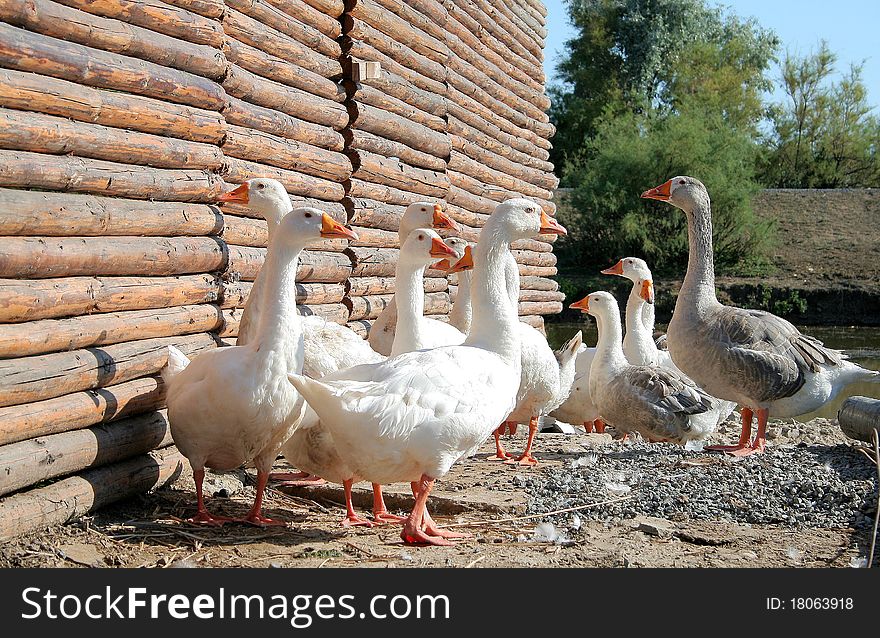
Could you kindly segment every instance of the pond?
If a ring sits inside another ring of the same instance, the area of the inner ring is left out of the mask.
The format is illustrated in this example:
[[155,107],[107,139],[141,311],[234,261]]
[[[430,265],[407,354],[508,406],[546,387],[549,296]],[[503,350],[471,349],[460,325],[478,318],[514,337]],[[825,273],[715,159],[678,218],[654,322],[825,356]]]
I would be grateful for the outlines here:
[[[844,351],[853,362],[872,370],[880,370],[880,327],[838,326],[797,326],[801,331],[822,341],[826,346]],[[797,417],[798,421],[804,422],[817,417],[836,418],[837,412],[844,400],[850,396],[857,395],[880,399],[880,384],[866,383],[857,383],[849,386],[840,393],[837,398],[817,411]],[[597,336],[595,321],[587,319],[582,323],[547,323],[546,327],[549,343],[556,349],[578,330],[583,330],[584,342],[591,346],[596,344]],[[665,331],[666,326],[658,324],[657,329]]]

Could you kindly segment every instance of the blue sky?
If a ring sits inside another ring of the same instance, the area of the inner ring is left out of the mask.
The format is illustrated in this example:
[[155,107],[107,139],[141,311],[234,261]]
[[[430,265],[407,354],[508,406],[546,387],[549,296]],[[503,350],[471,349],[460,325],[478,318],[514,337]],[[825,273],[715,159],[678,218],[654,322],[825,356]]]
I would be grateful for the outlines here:
[[[827,40],[831,48],[838,56],[838,70],[847,70],[851,62],[864,62],[863,78],[868,89],[868,98],[871,105],[880,106],[880,3],[876,0],[837,0],[833,3],[826,0],[730,0],[726,2],[712,2],[727,6],[735,13],[744,17],[754,17],[765,27],[774,30],[782,42],[782,50],[788,49],[804,54],[815,48],[821,38]],[[564,0],[544,0],[548,10],[547,22],[548,34],[544,64],[549,83],[555,79],[555,66],[567,40],[575,34],[569,22]],[[775,67],[771,72],[774,80],[779,76]]]

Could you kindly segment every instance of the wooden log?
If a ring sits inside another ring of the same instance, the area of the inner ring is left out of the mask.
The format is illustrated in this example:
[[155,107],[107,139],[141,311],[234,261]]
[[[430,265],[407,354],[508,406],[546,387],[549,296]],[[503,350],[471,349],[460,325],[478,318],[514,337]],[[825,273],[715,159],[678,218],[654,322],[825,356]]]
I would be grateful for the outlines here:
[[873,438],[880,435],[880,400],[862,396],[853,396],[846,399],[838,411],[838,422],[844,434],[851,438],[873,444]]
[[305,0],[306,3],[321,12],[332,17],[337,18],[343,14],[345,10],[344,0]]
[[119,199],[88,195],[0,189],[0,235],[37,236],[196,236],[219,234],[225,222],[218,209],[209,205]]
[[[445,73],[442,68],[428,71],[433,62],[425,58],[408,49],[411,57],[407,58],[403,49],[407,49],[404,45],[395,42],[380,32],[361,21],[354,20],[347,15],[343,17],[343,29],[348,30],[342,41],[345,54],[355,59],[379,62],[383,70],[387,70],[405,79],[421,89],[441,95],[446,94]],[[418,59],[418,64],[410,68],[412,58]],[[442,81],[434,78],[439,74],[443,76]],[[375,37],[370,37],[370,34],[379,34]],[[429,72],[433,75],[424,75]]]
[[38,437],[76,430],[157,409],[162,406],[165,398],[165,388],[160,377],[144,377],[110,387],[74,393],[42,401],[0,408],[0,445],[6,445]]
[[349,223],[353,225],[397,232],[399,228],[400,220],[405,210],[405,205],[396,205],[377,200],[349,196],[344,200],[349,216]]
[[167,363],[167,346],[173,344],[191,357],[200,352],[217,346],[210,334],[198,334],[182,337],[167,337],[133,341],[103,347],[12,359],[0,360],[0,407],[44,400],[76,392],[113,385],[156,373]]
[[[516,149],[509,143],[514,141],[507,135],[496,128],[492,129],[494,134],[488,135],[482,130],[472,127],[456,117],[449,115],[448,120],[448,131],[454,149],[469,155],[479,161],[484,161],[488,158],[497,163],[499,158],[506,160],[508,166],[514,167],[522,174],[517,174],[512,167],[510,173],[528,181],[531,176],[543,175],[553,172],[554,167],[552,163]],[[484,128],[490,127],[487,123]]]
[[118,343],[129,340],[135,335],[140,339],[209,332],[219,327],[221,320],[219,307],[209,304],[202,304],[160,309],[140,310],[75,317],[64,319],[49,319],[13,324],[0,324],[0,358],[23,357],[60,351],[93,347]]
[[[350,277],[393,277],[395,273],[395,267],[399,257],[399,250],[388,248],[373,248],[352,246],[347,251],[353,256],[354,266]],[[445,277],[445,272],[429,268],[426,272],[426,277]]]
[[341,134],[328,127],[301,120],[279,111],[249,103],[234,97],[229,97],[229,105],[223,112],[226,121],[230,124],[258,130],[284,138],[290,139],[335,151],[341,151],[344,147],[344,141]]
[[314,51],[297,40],[274,28],[272,24],[264,23],[246,14],[228,7],[223,22],[223,28],[227,36],[294,64],[321,77],[330,78],[341,75],[342,67],[337,57],[331,58]]
[[523,50],[528,52],[528,60],[541,64],[544,58],[542,44],[527,36],[510,17],[509,13],[500,6],[486,0],[469,0],[473,4],[477,5],[484,16],[482,20],[478,19],[482,24],[486,24],[489,31],[510,48],[514,50]]
[[552,315],[560,313],[563,309],[563,305],[561,301],[534,302],[530,301],[520,301],[518,305],[518,311],[520,316],[531,315]]
[[[346,297],[345,302],[350,310],[350,321],[376,319],[393,298],[393,294]],[[449,295],[445,292],[435,292],[425,294],[425,315],[448,314],[450,306]]]
[[67,42],[0,23],[0,66],[55,77],[90,86],[132,93],[215,111],[221,110],[226,101],[223,89],[213,81],[193,74],[114,53],[102,51],[71,42]]
[[[395,279],[392,277],[352,277],[345,283],[348,289],[347,294],[350,297],[369,296],[393,294],[395,291]],[[425,277],[423,281],[426,293],[444,292],[448,287],[448,281],[446,277]]]
[[444,171],[446,167],[445,160],[429,154],[413,149],[402,143],[386,139],[365,131],[354,129],[344,129],[343,135],[350,151],[365,151],[388,157],[396,157],[410,165],[435,171]]
[[[316,305],[341,303],[345,294],[345,286],[340,283],[298,283],[296,285],[296,304]],[[252,287],[252,282],[240,281],[224,283],[221,308],[225,309],[238,308],[243,308]]]
[[[227,212],[224,216],[224,225],[222,237],[227,244],[248,247],[266,248],[268,244],[268,226],[265,220],[233,215]],[[342,252],[348,247],[348,241],[341,239],[323,239],[309,246],[311,250],[334,252]],[[346,216],[342,215],[340,221],[344,222]]]
[[543,277],[523,276],[520,281],[521,289],[548,291],[556,291],[559,287],[558,282]]
[[336,35],[328,37],[318,29],[303,22],[292,15],[280,9],[275,5],[291,4],[291,1],[276,0],[271,4],[262,0],[225,0],[227,6],[239,11],[268,26],[287,35],[301,43],[309,49],[334,60],[338,60],[342,54],[340,46],[335,40]]
[[[542,67],[543,55],[539,47],[536,53],[527,49],[506,30],[501,28],[493,22],[493,18],[487,15],[475,4],[476,0],[452,0],[457,8],[463,9],[464,14],[456,14],[456,18],[464,24],[474,33],[478,33],[483,41],[500,54],[506,53],[517,66],[528,74],[536,81],[543,84],[545,80]],[[465,19],[465,13],[469,19]]]
[[516,250],[528,250],[538,252],[547,253],[552,252],[553,248],[552,244],[540,239],[527,239],[523,240],[517,240],[511,244],[511,249]]
[[554,266],[535,266],[519,264],[518,269],[521,277],[531,276],[546,277],[555,276],[557,273],[557,268]]
[[67,523],[116,501],[155,489],[175,480],[182,471],[185,461],[174,446],[116,463],[86,471],[81,474],[44,486],[10,496],[0,501],[0,539],[9,539],[51,526]]
[[341,36],[341,25],[338,19],[338,15],[332,16],[321,10],[315,8],[308,2],[304,0],[267,0],[270,4],[307,25],[314,27],[326,36],[334,40]]
[[399,248],[398,232],[389,231],[364,227],[352,226],[352,230],[356,232],[359,239],[351,244],[355,246],[385,248]]
[[535,16],[523,7],[516,3],[499,7],[503,11],[516,23],[518,27],[540,46],[543,46],[545,40],[548,34],[547,29],[537,20]]
[[555,254],[551,252],[538,252],[527,250],[511,250],[512,253],[519,264],[535,266],[555,266],[557,262],[557,258]]
[[349,311],[347,306],[342,303],[335,304],[323,304],[313,305],[301,304],[297,306],[298,313],[303,316],[316,316],[338,324],[343,325],[349,320]]
[[226,70],[226,62],[223,53],[212,47],[188,42],[130,24],[94,15],[47,0],[0,0],[0,20],[38,33],[87,46],[144,60],[215,80],[221,79]]
[[[300,282],[313,282],[336,283],[344,282],[352,272],[352,264],[350,259],[345,253],[335,253],[307,250],[301,256],[296,278]],[[261,248],[229,246],[229,266],[227,270],[233,278],[237,277],[247,281],[254,281],[265,259],[266,250]]]
[[409,166],[398,159],[385,157],[365,151],[359,151],[351,154],[353,168],[352,177],[362,181],[385,185],[420,195],[441,199],[445,197],[449,187],[449,181],[444,173]]
[[366,198],[381,201],[400,206],[407,206],[412,203],[418,201],[434,202],[436,198],[406,191],[383,185],[364,181],[352,177],[348,182],[348,195],[357,198]]
[[241,159],[267,163],[277,167],[335,181],[344,181],[352,175],[352,162],[346,155],[307,144],[275,136],[262,131],[229,125],[226,138],[221,148],[224,154]]
[[[363,21],[385,34],[397,42],[406,42],[408,46],[416,52],[441,65],[445,63],[448,49],[442,39],[431,35],[414,25],[410,21],[384,8],[373,0],[358,0],[350,7],[349,12],[352,17]],[[412,12],[411,17],[415,16],[418,12]],[[422,24],[430,24],[425,19]],[[443,80],[442,76],[434,79]]]
[[[329,202],[313,198],[294,195],[290,195],[292,207],[305,206],[318,208],[328,214],[341,223],[345,223],[347,216],[346,207],[340,202]],[[262,215],[245,205],[232,203],[222,203],[224,214],[263,220]],[[325,240],[318,242],[322,246],[336,246],[338,242],[343,242],[347,240]],[[334,251],[339,250],[335,247],[327,249]],[[311,244],[309,248],[314,248],[315,244]]]
[[343,186],[339,183],[293,171],[227,156],[224,165],[223,176],[228,182],[240,183],[256,177],[266,177],[275,179],[282,183],[288,192],[292,194],[318,198],[334,201],[339,201],[345,194]]
[[[490,213],[479,213],[452,203],[452,197],[457,197],[470,196],[470,194],[452,185],[451,187],[446,210],[453,219],[460,224],[471,229],[479,229],[484,225]],[[474,238],[469,236],[467,241],[474,241]],[[455,193],[452,192],[455,188]],[[493,201],[493,205],[496,205]]]
[[277,110],[298,118],[340,130],[348,124],[349,116],[344,106],[333,101],[309,94],[299,89],[264,78],[232,64],[223,84],[223,88],[232,96],[257,105]]
[[0,447],[0,497],[40,482],[64,476],[92,467],[96,467],[116,462],[169,445],[173,442],[165,410],[84,429],[41,437]]
[[41,279],[55,277],[88,276],[158,276],[209,272],[223,270],[226,264],[226,247],[216,239],[208,237],[116,237],[110,238],[96,237],[62,238],[0,237],[0,277]]
[[49,115],[0,108],[0,148],[18,151],[26,151],[49,154],[69,154],[103,160],[169,168],[218,170],[222,167],[223,153],[213,145],[106,127],[101,125],[74,121]]
[[0,106],[19,110],[39,112],[71,119],[124,129],[130,129],[158,135],[214,144],[219,144],[225,133],[225,123],[218,113],[138,96],[91,88],[63,80],[12,70],[0,70]]
[[346,93],[342,86],[320,75],[281,58],[239,41],[228,37],[224,44],[224,52],[229,61],[249,71],[264,77],[299,89],[311,94],[341,103],[346,99]]
[[158,0],[57,0],[64,4],[87,12],[145,28],[185,41],[211,46],[217,49],[221,49],[223,38],[222,28],[218,22]]
[[161,0],[166,4],[184,9],[210,19],[218,19],[222,18],[225,8],[225,3],[221,0]]
[[[440,41],[445,41],[444,21],[440,21],[446,17],[446,12],[442,5],[430,5],[425,2],[413,2],[413,0],[376,0],[377,4],[382,6],[386,10],[401,18],[414,27]],[[362,0],[354,0],[355,4]]]
[[[552,191],[558,186],[559,180],[552,172],[533,169],[511,161],[488,150],[483,146],[475,143],[471,140],[463,138],[457,135],[450,135],[454,153],[457,153],[492,170],[508,176],[519,183],[531,184],[552,195]],[[459,165],[458,169],[464,171]]]
[[451,143],[447,135],[406,119],[395,114],[384,111],[363,103],[349,103],[350,121],[350,128],[367,131],[381,137],[399,142],[417,150],[430,154],[442,159],[447,158],[451,151]]
[[17,279],[0,279],[0,322],[19,322],[100,313],[173,307],[191,304],[213,303],[219,300],[221,292],[221,283],[216,276],[207,274],[173,277],[74,277],[59,279],[27,280]]
[[520,321],[538,329],[542,334],[546,334],[543,317],[540,315],[524,315],[519,317]]
[[524,289],[520,289],[519,301],[526,302],[565,302],[565,294],[559,291],[543,291]]
[[[477,130],[520,152],[545,162],[549,157],[548,151],[526,140],[501,130],[497,125],[482,118],[456,102],[454,97],[450,96],[447,106],[450,116],[456,118]],[[462,94],[462,101],[466,102],[468,98]],[[470,139],[468,135],[462,136]],[[455,93],[454,88],[450,93]]]
[[[451,184],[447,199],[451,205],[487,215],[492,213],[499,202],[507,198],[502,194],[496,195],[496,199],[490,199],[481,195],[477,195],[464,188],[466,187],[475,190],[480,190],[480,185],[475,179],[453,171],[447,171]],[[485,194],[491,193],[487,187],[482,187]]]
[[368,337],[370,328],[372,324],[372,320],[360,320],[356,321],[353,321],[346,323],[346,326],[360,336],[365,339]]
[[[546,209],[550,208],[549,201],[553,196],[553,192],[489,167],[453,149],[448,162],[448,169],[462,173],[474,178],[487,185],[499,186],[518,196],[532,198],[539,202]],[[555,204],[551,209],[555,212]]]
[[421,89],[406,79],[383,68],[378,77],[364,80],[360,84],[371,87],[387,95],[392,96],[413,107],[442,119],[446,114],[446,102],[444,94],[437,94]]
[[444,118],[433,115],[402,100],[388,94],[366,83],[361,83],[352,90],[353,98],[357,101],[394,114],[425,126],[438,132],[445,133],[446,129],[446,123]]

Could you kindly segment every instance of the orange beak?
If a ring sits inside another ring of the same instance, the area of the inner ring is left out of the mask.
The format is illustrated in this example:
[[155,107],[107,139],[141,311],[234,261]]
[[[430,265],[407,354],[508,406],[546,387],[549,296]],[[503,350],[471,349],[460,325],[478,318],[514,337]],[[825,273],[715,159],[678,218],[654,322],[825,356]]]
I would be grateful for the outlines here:
[[430,252],[430,257],[441,258],[455,257],[455,252],[440,239],[438,238],[432,238],[432,246]]
[[541,225],[540,234],[546,234],[567,235],[567,230],[558,222],[543,211],[541,213]]
[[326,238],[339,238],[344,239],[357,240],[358,238],[357,234],[344,226],[325,213],[323,213],[322,220],[321,237]]
[[460,231],[460,227],[453,219],[443,212],[440,204],[435,204],[434,208],[432,224],[434,229],[447,229],[456,231]]
[[655,300],[655,295],[653,285],[651,280],[643,280],[639,294],[641,298],[650,304],[654,304]]
[[470,244],[465,249],[463,256],[448,270],[449,274],[472,269],[474,266],[472,251]]
[[589,295],[582,299],[570,305],[571,309],[581,310],[583,312],[589,312]]
[[668,181],[652,189],[647,190],[641,194],[641,198],[652,199],[668,202],[671,195],[671,190],[672,180],[668,180]]
[[222,194],[218,199],[219,202],[233,202],[245,204],[249,203],[249,187],[247,183],[244,183],[233,190]]
[[601,271],[602,274],[613,275],[624,275],[623,266],[623,260],[619,260],[615,265],[609,268],[605,269]]

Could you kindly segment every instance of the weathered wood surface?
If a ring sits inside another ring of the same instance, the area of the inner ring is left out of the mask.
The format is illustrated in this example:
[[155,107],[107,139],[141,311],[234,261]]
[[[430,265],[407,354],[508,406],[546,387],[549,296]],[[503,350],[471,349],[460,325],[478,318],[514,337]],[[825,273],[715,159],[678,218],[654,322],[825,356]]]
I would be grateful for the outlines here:
[[42,401],[0,408],[0,446],[37,437],[76,430],[157,409],[162,406],[165,398],[165,388],[160,377],[145,377],[109,387],[74,393]]
[[502,3],[496,3],[489,0],[472,0],[470,6],[476,5],[483,14],[482,20],[475,15],[475,19],[485,24],[488,31],[492,33],[508,47],[517,52],[525,51],[528,55],[528,60],[540,63],[544,61],[543,48],[540,43],[526,35],[515,21],[511,19],[509,11],[505,10]]
[[530,157],[505,145],[452,117],[449,120],[449,132],[453,150],[464,154],[490,167],[517,178],[553,191],[558,185],[558,180],[553,173],[553,164]]
[[[518,264],[518,269],[521,277],[533,276],[544,277],[549,277],[557,275],[557,268],[554,266],[534,266],[522,264]],[[561,308],[560,310],[548,314],[555,314],[561,311]]]
[[[341,283],[296,283],[296,304],[305,304],[311,306],[341,303],[345,294],[345,285]],[[243,308],[252,287],[252,282],[243,281],[225,282],[221,304],[222,309]]]
[[101,508],[113,502],[160,487],[178,478],[186,461],[175,448],[172,446],[120,462],[85,471],[78,475],[42,487],[12,495],[0,500],[0,539],[9,539],[50,526],[63,524]]
[[349,152],[365,151],[388,157],[396,157],[412,166],[437,171],[445,171],[446,163],[444,159],[414,149],[402,143],[380,137],[368,132],[355,129],[344,129],[343,135],[347,143]]
[[382,137],[402,143],[415,149],[443,159],[447,158],[451,151],[451,143],[447,134],[438,132],[420,124],[408,120],[395,114],[386,112],[366,104],[354,102],[349,104],[350,120],[350,127],[366,131]]
[[[448,48],[443,40],[432,36],[411,23],[406,19],[384,8],[373,0],[358,0],[349,7],[349,13],[351,17],[365,22],[388,36],[396,42],[406,42],[408,47],[440,65],[445,63],[448,53]],[[343,30],[348,33],[349,31],[343,24]],[[443,80],[442,76],[435,79]]]
[[303,0],[308,4],[319,11],[332,17],[337,18],[342,15],[345,9],[345,5],[343,0]]
[[[339,34],[331,36],[322,33],[320,29],[305,23],[293,15],[292,0],[274,0],[270,3],[262,0],[225,0],[228,6],[247,15],[263,24],[281,32],[299,42],[310,50],[325,56],[332,60],[338,60],[341,56],[341,49],[339,43],[335,39]],[[288,8],[291,12],[287,12],[280,7]]]
[[314,27],[326,36],[334,40],[341,35],[341,26],[337,15],[333,15],[320,9],[313,7],[311,3],[304,0],[268,0],[268,2],[288,15],[307,25]]
[[[321,283],[340,283],[345,281],[352,271],[352,264],[350,258],[344,253],[320,252],[309,250],[302,254],[296,277],[298,282]],[[265,259],[266,249],[249,247],[229,246],[229,263],[227,271],[232,277],[239,277],[246,281],[254,281]]]
[[252,104],[234,97],[229,96],[229,105],[223,112],[226,121],[230,124],[261,131],[284,138],[294,140],[335,151],[342,151],[344,147],[344,141],[341,134],[329,127],[305,121],[271,108]]
[[225,72],[227,64],[222,52],[210,46],[195,44],[123,22],[98,16],[48,0],[0,0],[0,20],[41,34],[91,47],[140,59],[217,80],[221,79]]
[[349,181],[348,195],[353,198],[361,198],[387,202],[387,203],[399,206],[407,206],[413,202],[422,201],[433,203],[437,198],[407,191],[384,185],[368,182],[354,178]]
[[50,115],[0,108],[0,148],[49,154],[71,154],[95,159],[167,168],[219,170],[223,161],[223,153],[214,145],[107,127],[102,125],[75,121]]
[[[301,316],[316,316],[335,323],[344,324],[348,321],[349,313],[348,308],[342,303],[335,303],[331,304],[320,304],[314,305],[300,304],[296,307]],[[243,308],[223,309],[223,324],[219,329],[217,334],[222,339],[238,337]]]
[[532,326],[539,330],[546,335],[543,317],[542,315],[521,315],[518,319],[522,322]]
[[172,438],[165,410],[73,431],[45,436],[0,447],[0,496],[8,494],[43,481],[64,476],[89,468],[98,467],[171,445]]
[[545,291],[525,289],[520,289],[519,301],[526,302],[565,302],[565,294],[560,291]]
[[365,247],[390,248],[399,248],[399,240],[397,232],[358,226],[352,226],[352,229],[358,234],[358,241],[353,241],[351,245]]
[[127,342],[103,347],[12,359],[0,360],[0,407],[49,399],[67,394],[118,384],[140,377],[156,374],[167,362],[168,345],[174,345],[189,356],[217,346],[213,337],[207,333],[181,337],[166,337]]
[[270,164],[274,166],[334,181],[344,181],[352,175],[352,163],[346,155],[307,144],[280,137],[258,130],[229,125],[226,138],[221,148],[224,154],[241,159]]
[[541,301],[537,302],[529,301],[520,301],[518,305],[518,312],[520,316],[533,315],[551,315],[560,313],[563,309],[563,305],[561,301]]
[[[394,277],[352,277],[345,283],[348,289],[347,294],[350,297],[384,295],[394,294],[395,288],[395,282]],[[423,278],[425,293],[444,292],[448,287],[448,281],[446,277],[440,276],[428,277]]]
[[221,316],[219,307],[209,304],[201,304],[159,309],[141,310],[81,316],[63,319],[47,319],[22,323],[0,324],[0,358],[22,357],[61,351],[108,345],[131,340],[209,332],[220,326]]
[[221,241],[208,237],[84,237],[78,238],[34,237],[0,237],[0,277],[34,279],[81,276],[158,276],[209,272],[223,270],[227,262],[226,248]]
[[420,88],[411,82],[383,67],[378,78],[371,78],[363,80],[359,86],[351,82],[351,88],[357,90],[363,86],[367,86],[406,103],[419,110],[439,118],[444,118],[447,111],[445,93],[441,94],[434,93]]
[[539,252],[527,250],[512,250],[511,252],[519,264],[535,266],[555,266],[557,262],[557,258],[555,254],[551,252]]
[[23,30],[0,22],[0,65],[17,70],[42,74],[94,87],[132,93],[215,111],[222,110],[227,98],[222,87],[209,79],[190,73],[148,62]]
[[559,289],[559,284],[554,280],[543,277],[535,276],[523,276],[520,281],[521,289],[545,291],[555,291]]
[[289,193],[302,196],[318,198],[331,201],[340,201],[345,194],[344,186],[337,182],[251,161],[226,156],[224,161],[223,176],[227,181],[234,183],[240,183],[256,177],[266,177],[278,180]]
[[354,100],[394,114],[442,133],[446,132],[446,122],[443,117],[434,115],[411,104],[412,101],[406,92],[402,92],[403,98],[398,98],[366,83],[357,84],[351,92]]
[[225,8],[225,3],[221,0],[162,0],[164,3],[187,10],[207,18],[218,19],[223,16]]
[[212,303],[219,300],[221,293],[221,281],[213,274],[199,274],[174,277],[68,277],[57,279],[27,280],[23,279],[0,279],[0,322],[20,322],[101,313],[164,308],[194,304]]
[[356,59],[379,62],[381,67],[407,80],[421,89],[441,95],[446,95],[445,74],[443,67],[416,53],[404,45],[395,42],[380,32],[361,21],[351,19],[350,16],[344,16],[343,28],[347,35],[343,39],[343,49],[346,54]]
[[552,191],[494,169],[479,162],[458,151],[452,150],[448,164],[448,168],[475,178],[483,182],[506,189],[510,192],[539,201],[547,211],[555,211],[555,204],[549,205],[553,195]]
[[[529,157],[533,157],[545,163],[549,157],[549,152],[524,139],[506,132],[493,122],[488,121],[477,115],[464,106],[457,104],[454,100],[449,100],[448,107],[450,118],[454,117],[462,122],[507,146]],[[521,161],[515,158],[510,158],[525,164],[525,160]],[[462,136],[469,137],[467,134]]]
[[392,204],[367,198],[353,197],[346,197],[343,201],[348,212],[348,220],[351,225],[366,227],[393,232],[398,231],[401,218],[405,210],[405,206]]
[[184,105],[173,104],[145,97],[92,88],[64,80],[12,70],[0,69],[0,106],[58,116],[78,121],[207,143],[218,144],[225,134],[225,123],[218,113]]
[[[376,319],[393,298],[393,294],[385,294],[383,295],[355,296],[345,298],[345,304],[350,310],[349,320],[354,321],[365,319]],[[424,315],[448,314],[450,307],[450,300],[447,292],[434,292],[425,294],[425,306]]]
[[449,180],[444,173],[413,167],[396,158],[389,158],[376,154],[364,151],[352,154],[352,162],[353,168],[352,177],[362,181],[389,186],[422,196],[444,199],[449,187]]
[[0,187],[25,188],[86,193],[145,199],[212,203],[223,191],[223,183],[220,177],[208,171],[185,169],[162,169],[68,156],[50,156],[29,152],[0,150]]

